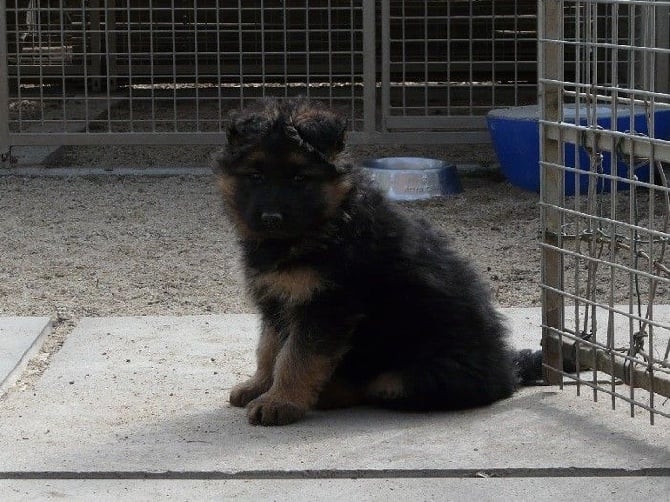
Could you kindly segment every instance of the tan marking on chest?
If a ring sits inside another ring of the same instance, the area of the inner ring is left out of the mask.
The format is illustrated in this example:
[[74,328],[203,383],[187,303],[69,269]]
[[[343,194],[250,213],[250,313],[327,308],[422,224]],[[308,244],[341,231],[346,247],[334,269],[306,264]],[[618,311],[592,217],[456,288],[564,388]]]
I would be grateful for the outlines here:
[[274,272],[268,272],[254,277],[251,282],[253,289],[262,297],[270,297],[291,303],[304,303],[309,302],[315,293],[325,288],[325,282],[318,272],[310,268],[298,268],[290,270]]

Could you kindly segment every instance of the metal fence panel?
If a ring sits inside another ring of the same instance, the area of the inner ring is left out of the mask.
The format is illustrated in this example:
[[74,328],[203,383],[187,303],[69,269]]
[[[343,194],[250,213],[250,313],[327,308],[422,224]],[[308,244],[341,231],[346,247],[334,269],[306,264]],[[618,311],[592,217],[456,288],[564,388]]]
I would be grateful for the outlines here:
[[8,72],[12,98],[9,132],[12,144],[169,143],[214,143],[222,139],[222,123],[228,111],[264,96],[287,97],[301,95],[324,101],[348,114],[353,132],[364,132],[364,37],[375,36],[374,24],[365,34],[363,8],[363,0],[336,1],[228,0],[150,0],[146,2],[127,0],[7,0]]
[[219,143],[227,111],[263,96],[307,96],[327,102],[350,116],[351,142],[460,143],[489,141],[483,116],[491,108],[535,101],[535,0],[453,0],[448,2],[408,0],[144,0],[4,0],[6,22],[0,25],[0,36],[7,48],[0,60],[0,73],[9,93],[0,115],[0,146],[46,144]]
[[473,141],[487,141],[484,125],[484,115],[493,108],[536,103],[536,1],[517,0],[506,2],[492,0],[433,2],[407,1],[382,2],[382,91],[383,127],[385,131],[439,129],[445,131],[443,136],[453,142],[461,142],[469,134]]
[[[543,175],[541,199],[543,263],[544,346],[549,348],[545,362],[549,379],[563,382],[564,376],[575,381],[578,394],[586,386],[596,399],[605,394],[615,406],[622,401],[629,403],[631,414],[646,409],[653,424],[655,416],[670,417],[670,309],[666,308],[670,301],[670,184],[670,84],[667,73],[670,50],[670,2],[646,0],[541,0],[539,85],[542,102],[541,132],[542,142],[541,167]],[[563,371],[565,361],[587,370],[573,374]],[[566,193],[567,186],[575,186],[574,194]]]

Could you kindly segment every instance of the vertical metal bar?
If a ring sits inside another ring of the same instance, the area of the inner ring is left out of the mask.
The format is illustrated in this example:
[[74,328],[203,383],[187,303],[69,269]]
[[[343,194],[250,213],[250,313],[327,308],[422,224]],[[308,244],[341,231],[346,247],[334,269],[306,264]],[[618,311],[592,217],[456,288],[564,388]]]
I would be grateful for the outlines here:
[[171,24],[172,61],[172,98],[172,125],[174,133],[178,131],[178,114],[177,110],[178,106],[177,93],[177,61],[176,56],[177,52],[176,37],[176,27],[175,4],[175,0],[171,0],[171,18],[170,16]]
[[216,76],[217,88],[217,120],[218,130],[222,131],[222,97],[221,93],[222,89],[221,74],[222,74],[221,65],[222,56],[221,51],[221,39],[220,34],[221,30],[220,7],[220,0],[216,0],[215,8],[216,32],[215,43],[216,41],[216,64],[217,72]]
[[[38,56],[39,68],[38,76],[39,80],[40,109],[41,107],[40,116],[41,125],[44,125],[45,121],[45,98],[44,91],[45,87],[43,57],[44,59],[43,44],[42,19],[42,14],[39,8],[37,8],[35,17],[37,25],[38,41],[38,46],[39,50],[37,52]],[[47,10],[46,14],[49,15],[49,11]]]
[[[10,146],[9,129],[9,74],[8,70],[9,60],[7,38],[8,29],[7,22],[6,0],[0,0],[0,155],[9,159]],[[20,65],[19,60],[16,65]]]
[[[563,0],[539,0],[538,25],[540,48],[538,55],[538,73],[541,78],[562,82],[563,46],[554,42],[562,38],[563,16]],[[543,347],[544,379],[549,384],[562,384],[562,375],[549,369],[554,368],[562,370],[562,341],[553,330],[562,332],[564,328],[564,297],[559,293],[542,288],[542,308],[543,328],[542,341]],[[541,168],[541,200],[546,203],[560,207],[564,206],[564,182],[562,170],[549,164],[562,165],[563,150],[561,141],[546,137],[543,125],[540,129],[540,160],[546,163]],[[543,246],[542,257],[542,283],[558,291],[563,291],[563,253]],[[562,114],[562,87],[552,83],[541,81],[539,95],[542,117],[546,120],[556,123],[560,121]],[[542,214],[543,239],[545,243],[558,248],[562,247],[563,212],[543,205]]]
[[[265,15],[266,11],[264,3],[264,0],[260,0],[260,6],[259,13],[260,17],[261,47],[260,57],[261,63],[261,81],[262,85],[261,88],[262,96],[266,97],[267,86],[266,83],[267,72],[266,63],[266,38]],[[309,36],[309,31],[306,25],[305,30],[306,34],[307,41]],[[305,58],[309,58],[307,54]]]
[[[637,12],[637,8],[635,4],[630,4],[629,9],[630,14],[629,18],[628,41],[629,46],[628,57],[628,89],[636,89],[636,72],[637,68],[635,46],[636,42]],[[629,197],[628,220],[631,225],[635,224],[637,188],[633,181],[633,173],[629,173],[630,182],[629,187],[630,193]],[[633,365],[629,364],[629,383],[630,414],[633,418],[635,414],[635,407],[634,403],[635,395],[635,387]],[[634,294],[633,296],[635,278],[632,268],[629,273],[629,314],[634,314]],[[629,253],[629,263],[632,265],[635,261],[635,256],[637,233],[632,227],[629,227],[631,245]],[[634,322],[631,316],[629,323],[629,347],[634,346]],[[634,100],[630,98],[628,109],[631,123],[635,115]],[[627,158],[629,165],[633,164],[633,152],[631,151]],[[635,93],[630,93],[628,97],[633,98]],[[633,129],[632,122],[629,130]]]
[[109,43],[109,28],[110,16],[109,11],[110,9],[109,2],[114,2],[114,0],[104,0],[104,24],[103,22],[104,29],[105,51],[104,57],[106,62],[105,79],[106,84],[105,89],[107,120],[107,132],[112,132],[112,117],[111,94],[110,76],[109,53],[110,48]]
[[88,133],[90,130],[90,121],[91,123],[90,110],[89,83],[88,46],[87,36],[88,34],[87,11],[86,0],[81,0],[80,5],[80,13],[82,21],[81,27],[82,49],[82,68],[83,76],[84,108],[84,131]]
[[[615,302],[615,296],[617,272],[616,268],[610,264],[610,284],[608,329],[607,336],[607,345],[610,352],[610,364],[614,369],[615,361],[614,353],[615,345],[615,335],[614,326],[615,318],[613,310]],[[616,131],[618,120],[618,92],[615,88],[619,86],[618,69],[619,56],[618,50],[615,46],[611,51],[610,64],[610,80],[614,88],[610,105],[611,128]],[[609,228],[610,235],[614,238],[617,234],[617,227],[616,223],[618,217],[617,210],[618,188],[618,182],[612,181],[611,186],[610,209],[610,217],[612,221]],[[617,37],[619,30],[619,3],[614,3],[610,12],[611,26],[611,36],[613,44],[618,45]],[[610,163],[612,172],[618,173],[618,155],[612,154]],[[613,264],[617,262],[618,254],[618,246],[612,245],[610,255],[610,262]],[[610,380],[610,389],[613,401],[616,388],[616,379],[613,371]],[[616,141],[614,136],[611,136],[610,151],[616,153]]]
[[424,43],[423,50],[423,63],[424,81],[423,112],[424,115],[428,115],[429,111],[429,102],[428,98],[429,94],[429,86],[430,84],[429,79],[428,50],[429,28],[428,17],[429,15],[428,2],[424,2],[423,21],[423,30],[424,34],[423,43]]
[[[588,117],[587,122],[590,127],[597,128],[597,92],[596,85],[598,81],[598,49],[597,45],[598,37],[598,5],[591,2],[588,5],[587,33],[588,55],[587,61],[590,73],[588,80],[590,87],[590,94],[588,98]],[[588,298],[594,302],[591,309],[592,341],[597,343],[598,331],[597,309],[595,304],[597,300],[596,292],[597,286],[596,265],[589,268],[591,290]],[[591,179],[595,182],[589,187],[594,189],[593,194],[589,190],[589,200],[592,204],[591,215],[599,213],[599,203],[598,199],[600,191],[598,189],[603,181],[598,171],[596,177]],[[598,368],[594,364],[593,376],[594,390],[594,401],[598,401],[597,390],[597,374]],[[597,244],[593,239],[590,256],[595,256]],[[594,349],[594,361],[597,361],[597,355]],[[599,231],[601,223],[597,222]],[[591,164],[592,168],[594,157],[592,157]]]
[[447,69],[446,82],[447,82],[446,111],[447,115],[451,114],[452,108],[451,92],[452,88],[451,83],[453,81],[452,77],[451,68],[452,68],[451,61],[451,2],[446,2],[446,25],[447,23],[446,32],[446,65]]
[[[647,369],[650,377],[649,384],[649,405],[651,409],[649,414],[650,424],[654,424],[655,393],[654,384],[654,374],[653,357],[655,353],[654,344],[654,326],[651,321],[647,326],[647,351],[651,356]],[[646,315],[650,321],[653,317],[654,300],[651,296],[655,289],[655,281],[651,278],[655,275],[654,263],[655,259],[653,235],[648,234],[648,252],[647,271],[650,275],[648,282],[648,302]],[[657,26],[655,18],[656,12],[656,7],[648,4],[645,8],[645,31],[643,39],[643,46],[647,48],[655,48],[658,40],[656,32]],[[648,78],[646,90],[655,93],[656,74],[655,53],[649,49],[645,49],[645,74]],[[654,130],[654,115],[655,109],[653,96],[645,109],[647,120],[647,132],[650,137],[655,137]],[[652,187],[648,194],[648,205],[649,227],[653,229],[655,212],[656,189]],[[650,184],[654,184],[655,158],[650,157]],[[668,18],[666,18],[666,26],[668,23]],[[639,330],[642,331],[642,325]]]
[[238,53],[238,63],[239,67],[238,71],[239,79],[239,107],[241,108],[244,104],[244,72],[243,57],[244,53],[243,34],[242,0],[238,0],[237,6],[238,12],[238,44],[239,48]]
[[[575,263],[574,270],[574,289],[576,297],[574,304],[574,327],[575,333],[580,333],[580,303],[579,299],[581,284],[581,264],[579,258],[574,258]],[[572,176],[575,188],[574,206],[577,211],[581,210],[582,206],[582,202],[579,171],[576,171]],[[582,19],[581,18],[581,1],[577,0],[575,10],[574,18],[575,40],[581,40]],[[575,82],[579,82],[581,77],[581,49],[575,48],[574,66]],[[575,233],[578,237],[575,246],[577,253],[582,254],[582,241],[579,237],[582,231],[581,227],[582,219],[581,217],[574,218],[575,224]],[[575,124],[580,124],[581,120],[581,94],[577,93],[575,100]],[[580,149],[576,147],[573,156],[574,164],[577,170],[581,170],[581,160]],[[579,354],[580,356],[579,344],[576,344],[576,359],[575,363],[579,369]],[[581,377],[577,381],[576,389],[577,395],[581,395]],[[588,308],[587,303],[584,308]],[[586,327],[584,332],[586,335]]]
[[[513,38],[514,42],[513,47],[514,60],[519,62],[519,42],[518,38],[519,28],[519,10],[518,1],[514,0],[514,31]],[[513,85],[514,93],[514,106],[519,106],[519,84],[518,65],[514,65],[514,81]],[[538,28],[540,20],[538,15]],[[539,3],[538,8],[539,10]]]
[[[16,87],[17,99],[20,103],[23,99],[23,91],[21,83],[23,78],[21,70],[22,52],[19,29],[18,27],[14,29],[14,41],[16,53],[16,66],[15,64],[16,72]],[[22,111],[19,106],[19,112],[18,125],[16,129],[18,132],[22,132],[23,128]],[[14,11],[15,19],[18,19],[18,10],[15,5]],[[8,71],[6,71],[1,73],[8,77]],[[5,32],[9,35],[9,29]],[[8,44],[8,37],[5,42]],[[3,13],[7,10],[3,9]],[[6,63],[8,66],[8,61]]]
[[[496,91],[497,87],[496,70],[496,16],[496,3],[492,1],[491,8],[491,58],[490,62],[491,68],[491,90],[490,105],[492,108],[496,106]],[[515,16],[516,18],[516,11]]]
[[[327,37],[328,59],[328,81],[329,85],[328,90],[328,102],[329,106],[333,106],[333,56],[332,33],[332,5],[330,0],[327,1],[327,31],[326,35]],[[354,51],[351,51],[351,59],[353,60],[355,56]],[[354,28],[353,23],[352,25],[352,31]],[[350,38],[353,40],[353,36]]]
[[282,28],[283,44],[283,70],[284,92],[284,97],[287,98],[289,94],[288,56],[289,52],[288,39],[288,18],[290,11],[289,6],[283,5],[283,24]]
[[[390,21],[390,2],[387,0],[381,2],[381,71],[382,85],[381,89],[382,113],[382,122],[381,127],[382,131],[386,131],[386,119],[390,114]],[[366,4],[372,3],[374,9],[374,2],[370,0],[364,0]],[[364,106],[368,103],[366,99]],[[365,22],[363,26],[368,26]]]
[[402,1],[401,4],[401,13],[399,17],[401,24],[401,45],[402,49],[400,55],[401,59],[402,79],[399,84],[401,89],[402,97],[401,103],[402,111],[402,115],[408,115],[407,111],[408,107],[407,87],[406,83],[408,82],[407,73],[407,58],[408,54],[407,45],[407,34],[406,25],[407,21],[406,6],[406,2]]
[[306,94],[307,98],[311,98],[311,57],[310,50],[311,44],[310,40],[311,36],[310,15],[309,0],[305,0],[305,70],[305,74]]
[[194,70],[195,102],[195,122],[196,126],[195,128],[196,132],[201,132],[200,102],[200,79],[199,75],[200,71],[199,64],[199,58],[200,58],[198,45],[199,45],[198,11],[198,4],[197,0],[194,0],[193,7],[193,19],[194,41],[194,46],[192,55],[194,62]]
[[91,67],[90,72],[93,76],[91,84],[91,89],[96,92],[100,91],[102,87],[102,64],[101,41],[101,13],[100,0],[89,0],[90,21],[91,53],[92,54],[90,63]]
[[473,6],[474,2],[468,2],[469,9],[468,24],[468,46],[469,50],[468,57],[468,96],[469,94],[468,103],[468,111],[470,115],[473,115],[474,97],[473,93],[474,83],[474,40],[475,36],[473,19],[474,17]]
[[305,17],[305,40],[306,44],[305,49],[305,65],[306,63],[305,72],[306,95],[309,99],[311,96],[311,72],[312,68],[311,61],[311,38],[312,30],[310,22],[310,14],[311,10],[309,7],[309,0],[305,0],[305,10],[306,8]]
[[[61,89],[66,90],[66,81],[65,77],[66,73],[65,69],[66,49],[64,33],[65,29],[64,17],[64,3],[62,0],[59,4],[57,13],[58,19],[58,38],[60,45],[58,52],[60,56],[60,71]],[[67,123],[68,119],[67,114],[67,105],[66,107],[67,99],[65,93],[63,93],[61,104],[62,108],[62,113],[63,123],[62,130],[67,133]],[[51,40],[51,33],[49,36]]]
[[151,109],[151,118],[152,132],[156,132],[157,128],[156,107],[157,100],[156,96],[155,73],[155,57],[154,34],[154,0],[149,0],[149,34],[150,40],[149,47],[150,52],[149,56],[150,60],[149,65],[151,91],[150,89]]
[[134,105],[135,101],[133,94],[133,57],[131,19],[132,13],[130,7],[130,1],[127,0],[125,13],[126,17],[126,24],[125,29],[127,30],[126,41],[127,48],[126,50],[126,54],[128,69],[128,106],[129,114],[128,123],[130,132],[134,132],[135,130]]
[[[357,53],[357,47],[361,53],[361,58],[365,58],[366,56],[362,49],[364,42],[364,35],[365,24],[363,18],[365,15],[362,3],[359,8],[361,19],[361,25],[357,27],[354,21],[356,18],[356,6],[354,2],[351,2],[349,7],[350,31],[350,42],[349,49],[351,54],[349,68],[349,81],[351,85],[349,96],[350,96],[350,102],[351,116],[355,118],[358,110],[356,99],[357,95],[356,83],[358,78],[356,62],[355,58]],[[364,65],[362,74],[363,80],[361,83],[365,86],[365,60],[360,61]],[[365,114],[365,88],[364,86],[362,101],[362,110]],[[364,114],[361,129],[365,130],[365,120],[366,116]],[[359,33],[355,36],[354,34],[358,28]]]
[[[376,57],[375,0],[363,0],[363,83],[364,87],[363,96],[363,115],[364,119],[363,128],[365,135],[371,135],[376,130]],[[388,83],[388,64],[382,64],[382,72],[386,75],[382,79],[382,92],[384,103],[387,104],[388,94],[388,88],[384,97],[384,82]],[[385,41],[386,52],[388,56],[388,22],[386,25],[382,22],[383,41]],[[388,1],[382,1],[382,11],[386,7],[387,23],[388,21]],[[387,29],[384,37],[384,26]],[[381,61],[386,62],[383,56]],[[354,54],[352,49],[352,60]],[[352,85],[354,84],[352,77]]]
[[[655,47],[659,49],[670,49],[670,5],[664,5],[660,6],[655,6],[656,12],[656,17],[655,21],[656,27]],[[663,93],[670,94],[670,53],[662,53],[658,52],[654,54],[656,59],[655,70],[655,88],[658,93]]]
[[116,19],[117,9],[116,0],[109,0],[109,7],[106,13],[106,41],[107,45],[106,49],[107,59],[107,84],[109,88],[108,91],[115,90],[117,89],[117,78],[118,74],[117,67],[117,56],[118,52],[117,43],[117,26]]

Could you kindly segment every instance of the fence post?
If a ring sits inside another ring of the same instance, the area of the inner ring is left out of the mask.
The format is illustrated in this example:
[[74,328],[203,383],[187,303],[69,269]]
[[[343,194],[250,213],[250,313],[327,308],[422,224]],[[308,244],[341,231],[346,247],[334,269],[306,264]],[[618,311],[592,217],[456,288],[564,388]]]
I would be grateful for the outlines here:
[[0,0],[0,157],[2,161],[9,160],[10,155],[9,128],[9,94],[8,57],[8,47],[7,38],[8,30],[7,21],[6,0]]
[[563,46],[556,42],[562,39],[563,29],[563,0],[540,0],[538,4],[538,38],[539,42],[538,59],[538,97],[540,105],[540,139],[541,205],[542,245],[542,339],[544,371],[544,380],[550,384],[562,384],[562,375],[548,368],[556,368],[562,370],[562,343],[559,333],[563,331],[564,314],[563,281],[563,256],[560,250],[562,244],[561,237],[564,217],[560,209],[564,204],[564,181],[562,168],[563,155],[561,137],[548,137],[546,122],[559,123],[562,113],[562,96],[560,83],[563,75]]

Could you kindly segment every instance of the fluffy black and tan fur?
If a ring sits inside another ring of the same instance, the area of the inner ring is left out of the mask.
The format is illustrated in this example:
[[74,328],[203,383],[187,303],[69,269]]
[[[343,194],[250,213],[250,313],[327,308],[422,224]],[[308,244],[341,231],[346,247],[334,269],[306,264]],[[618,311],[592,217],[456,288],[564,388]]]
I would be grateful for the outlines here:
[[492,305],[488,289],[467,263],[450,248],[447,240],[424,221],[410,218],[381,194],[357,168],[340,155],[344,146],[345,121],[340,115],[320,105],[303,100],[266,101],[233,117],[228,132],[228,144],[215,160],[215,169],[227,211],[239,232],[248,287],[263,317],[255,376],[231,390],[230,404],[246,408],[251,424],[273,425],[293,423],[311,409],[369,404],[405,410],[448,410],[484,406],[513,394],[519,378],[502,319]]

